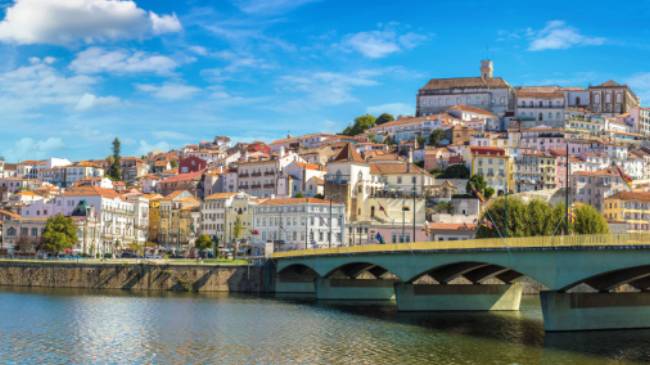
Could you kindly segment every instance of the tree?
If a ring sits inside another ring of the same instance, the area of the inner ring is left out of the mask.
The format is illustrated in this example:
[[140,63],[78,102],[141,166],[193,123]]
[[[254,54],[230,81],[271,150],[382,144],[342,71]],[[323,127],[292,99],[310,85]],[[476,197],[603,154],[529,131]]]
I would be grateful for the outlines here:
[[170,167],[173,169],[178,167],[178,160],[171,160],[170,163]]
[[466,192],[470,193],[476,196],[479,192],[485,199],[489,199],[494,193],[494,189],[486,184],[487,183],[481,175],[472,175],[469,179],[466,185]]
[[470,171],[465,165],[461,164],[455,164],[447,167],[444,171],[438,178],[445,179],[468,179],[470,176]]
[[438,128],[438,129],[433,130],[429,137],[428,144],[432,146],[438,146],[442,140],[446,138],[446,132],[442,129]]
[[212,240],[209,235],[205,234],[201,234],[197,239],[195,242],[195,247],[200,251],[212,248]]
[[573,213],[574,219],[571,229],[575,234],[602,234],[609,233],[609,228],[606,220],[593,206],[586,204],[578,204]]
[[367,114],[355,118],[353,125],[346,127],[342,133],[342,134],[350,136],[355,136],[364,132],[368,129],[373,127],[375,125],[376,119],[373,115]]
[[109,161],[110,163],[108,174],[109,177],[114,180],[121,180],[122,176],[120,162],[121,164],[121,155],[120,157],[121,149],[121,143],[117,137],[113,140],[112,145],[113,152]]
[[534,199],[526,205],[526,230],[527,236],[548,236],[553,235],[561,222],[553,218],[553,208],[547,203],[538,199]]
[[396,143],[394,137],[388,136],[386,136],[383,141],[383,143],[389,146],[395,145]]
[[243,225],[239,216],[237,216],[233,227],[233,238],[238,241],[241,237],[243,233],[244,229]]
[[297,192],[299,193],[294,194],[294,198],[303,198],[304,196],[301,192]]
[[506,202],[506,197],[500,197],[491,204],[484,212],[481,219],[482,223],[476,234],[477,238],[504,237],[522,237],[528,235],[527,223],[528,223],[526,206],[519,198],[508,197]]
[[43,241],[43,248],[52,253],[56,254],[68,248],[72,248],[77,242],[77,230],[72,219],[70,217],[66,217],[60,214],[48,218],[42,237]]
[[377,117],[375,124],[377,125],[381,125],[395,120],[394,116],[392,114],[388,113],[383,113]]
[[426,139],[422,136],[417,136],[416,138],[417,146],[423,148],[424,148],[425,140]]

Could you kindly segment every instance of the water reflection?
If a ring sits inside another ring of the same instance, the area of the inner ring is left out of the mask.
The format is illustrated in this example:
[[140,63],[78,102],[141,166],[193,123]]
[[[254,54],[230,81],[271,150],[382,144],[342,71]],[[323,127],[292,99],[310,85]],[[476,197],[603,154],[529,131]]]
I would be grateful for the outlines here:
[[282,301],[266,298],[217,294],[204,295],[163,293],[100,292],[65,290],[4,290],[0,295],[0,363],[35,364],[65,363],[78,364],[212,364],[479,364],[621,364],[650,361],[650,331],[629,331],[543,334],[539,305],[533,297],[524,301],[522,312],[472,313],[399,313],[390,307],[353,307]]

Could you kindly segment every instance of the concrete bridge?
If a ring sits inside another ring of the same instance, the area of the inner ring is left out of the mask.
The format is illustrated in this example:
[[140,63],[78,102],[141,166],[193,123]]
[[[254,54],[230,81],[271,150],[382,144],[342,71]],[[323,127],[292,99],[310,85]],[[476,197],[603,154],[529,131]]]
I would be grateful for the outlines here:
[[444,311],[519,310],[522,293],[522,278],[527,277],[541,284],[545,289],[540,292],[545,330],[553,331],[640,328],[650,328],[650,234],[627,234],[515,238],[356,246],[326,249],[300,250],[275,253],[276,269],[276,293],[280,296],[314,297],[320,300],[350,300],[377,303],[395,302],[399,311]]

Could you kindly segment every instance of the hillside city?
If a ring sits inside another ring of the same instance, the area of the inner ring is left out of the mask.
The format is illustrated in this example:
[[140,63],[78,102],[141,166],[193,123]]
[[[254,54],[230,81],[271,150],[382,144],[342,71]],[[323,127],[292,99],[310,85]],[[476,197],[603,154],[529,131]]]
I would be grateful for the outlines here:
[[152,152],[144,156],[121,156],[119,138],[114,139],[111,156],[101,160],[72,161],[54,156],[44,160],[0,161],[1,255],[37,254],[49,218],[62,215],[73,220],[78,241],[68,252],[92,257],[161,252],[191,256],[200,238],[207,236],[215,249],[257,257],[273,251],[354,245],[473,239],[482,227],[491,227],[494,222],[484,217],[484,209],[504,195],[528,202],[538,199],[554,206],[569,200],[571,208],[581,204],[593,206],[607,222],[609,233],[650,232],[650,143],[650,108],[643,108],[637,95],[626,85],[613,81],[574,87],[552,86],[513,86],[494,74],[492,61],[483,60],[475,77],[433,78],[417,91],[414,115],[362,115],[339,135],[319,132],[282,138],[269,143],[257,141],[233,143],[227,135],[164,152]]

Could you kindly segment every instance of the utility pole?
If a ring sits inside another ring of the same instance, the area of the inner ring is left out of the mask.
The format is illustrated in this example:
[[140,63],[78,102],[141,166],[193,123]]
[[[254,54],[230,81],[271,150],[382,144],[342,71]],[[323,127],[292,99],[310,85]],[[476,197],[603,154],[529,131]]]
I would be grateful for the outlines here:
[[411,242],[416,242],[416,237],[415,239],[416,233],[416,183],[417,177],[413,177],[413,216],[412,229],[413,233]]
[[565,235],[569,236],[569,170],[570,166],[569,159],[569,144],[565,137]]

